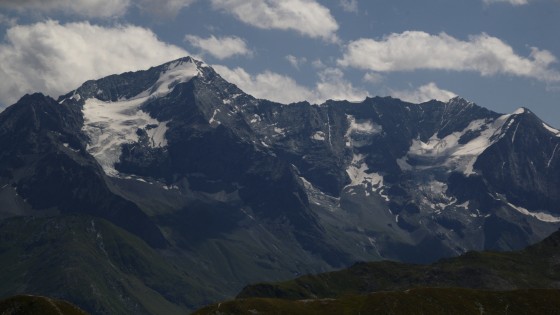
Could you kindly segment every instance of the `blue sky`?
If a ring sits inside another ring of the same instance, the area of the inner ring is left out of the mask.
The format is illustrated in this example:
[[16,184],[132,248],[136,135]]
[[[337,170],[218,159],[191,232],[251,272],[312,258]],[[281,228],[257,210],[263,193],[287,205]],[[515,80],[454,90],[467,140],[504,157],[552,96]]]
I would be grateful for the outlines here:
[[392,96],[415,102],[422,102],[433,98],[443,100],[458,95],[498,112],[509,113],[522,106],[529,108],[554,127],[560,127],[560,40],[557,35],[560,28],[560,0],[428,0],[424,1],[386,0],[367,1],[357,0],[100,0],[0,0],[0,31],[3,35],[0,45],[0,107],[12,104],[25,93],[40,91],[55,97],[75,88],[85,81],[116,73],[148,68],[185,55],[192,55],[213,66],[224,77],[254,96],[287,103],[302,100],[319,103],[327,99],[347,99],[358,101],[368,96]]

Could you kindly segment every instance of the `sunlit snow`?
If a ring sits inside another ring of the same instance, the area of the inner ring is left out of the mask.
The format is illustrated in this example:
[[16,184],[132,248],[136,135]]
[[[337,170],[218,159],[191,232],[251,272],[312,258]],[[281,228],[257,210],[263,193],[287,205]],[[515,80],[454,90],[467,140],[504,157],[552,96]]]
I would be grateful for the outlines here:
[[541,221],[545,222],[556,223],[560,222],[560,217],[557,217],[547,213],[537,212],[532,212],[522,207],[518,206],[516,206],[508,202],[508,205],[512,208],[521,213],[525,215],[533,217]]
[[369,191],[375,192],[379,193],[387,202],[389,200],[387,196],[382,193],[382,189],[384,186],[384,179],[382,175],[378,173],[374,172],[368,173],[369,169],[368,165],[365,162],[365,157],[360,154],[354,154],[353,159],[351,163],[346,170],[346,172],[351,179],[351,183],[345,187],[362,186],[366,188],[366,196],[369,196]]
[[188,81],[198,74],[197,65],[190,61],[180,60],[168,65],[154,85],[150,88],[134,97],[113,102],[106,102],[93,98],[87,99],[83,107],[84,125],[82,129],[90,139],[87,148],[88,152],[99,162],[107,175],[118,176],[115,165],[120,159],[122,145],[126,143],[133,143],[140,140],[136,130],[141,129],[145,130],[148,136],[150,146],[155,148],[168,146],[165,136],[167,129],[167,122],[161,122],[140,109],[141,105],[152,98],[165,96],[178,84]]
[[[512,115],[503,115],[494,120],[474,120],[463,130],[459,132],[455,132],[441,139],[437,137],[437,133],[425,142],[418,139],[413,140],[412,144],[407,154],[403,157],[397,160],[397,162],[402,170],[411,170],[415,168],[424,169],[441,166],[448,166],[467,175],[474,174],[473,166],[478,156],[505,134],[505,130],[513,123],[513,118],[504,129],[504,125]],[[480,135],[464,144],[459,144],[459,139],[468,132],[479,132]],[[419,159],[423,162],[414,166],[408,163],[408,158]]]
[[326,137],[325,133],[321,131],[318,131],[314,133],[311,138],[314,140],[321,141],[325,141]]
[[560,137],[560,131],[550,126],[545,123],[542,123],[543,127],[549,131],[549,132],[553,133],[556,137]]

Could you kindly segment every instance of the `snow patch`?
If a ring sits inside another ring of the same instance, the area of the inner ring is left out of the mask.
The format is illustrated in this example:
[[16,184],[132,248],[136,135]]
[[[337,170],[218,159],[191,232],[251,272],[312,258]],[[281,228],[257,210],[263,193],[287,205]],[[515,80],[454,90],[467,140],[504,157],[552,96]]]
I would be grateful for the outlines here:
[[552,223],[556,223],[560,222],[560,217],[557,217],[547,213],[541,212],[532,212],[522,207],[516,206],[508,202],[507,203],[510,207],[523,214],[529,216],[533,217],[540,221]]
[[542,123],[543,127],[549,131],[549,132],[553,133],[556,137],[560,137],[560,131],[550,126],[545,123]]
[[209,124],[212,125],[220,125],[221,123],[220,121],[216,120],[216,116],[220,111],[220,109],[215,109],[212,116],[209,120]]
[[175,62],[168,65],[167,69],[163,71],[149,94],[153,96],[159,97],[167,95],[177,84],[184,83],[190,81],[191,79],[199,74],[199,71],[196,64],[191,61],[179,60]]
[[[396,161],[402,170],[425,169],[442,166],[447,166],[462,172],[467,175],[474,174],[473,166],[480,154],[502,137],[504,136],[504,125],[512,115],[504,115],[492,121],[482,119],[472,121],[465,129],[459,132],[455,132],[441,139],[437,137],[437,133],[425,142],[418,139],[414,139],[406,155]],[[471,140],[465,144],[460,144],[459,139],[468,132],[479,132],[479,136]],[[417,161],[413,167],[409,162],[411,160]],[[511,126],[511,122],[507,126]]]
[[548,159],[547,168],[549,168],[557,151],[558,147],[558,144],[556,144],[555,148],[554,148],[551,156],[549,160]]
[[314,140],[321,141],[325,141],[326,137],[325,133],[321,131],[318,131],[314,133],[311,138]]
[[285,128],[274,127],[274,132],[280,135],[285,136],[285,130],[286,132]]
[[515,115],[517,115],[525,113],[527,111],[523,108],[519,108],[517,109],[512,113]]
[[366,190],[366,196],[369,196],[370,191],[378,193],[379,195],[387,201],[389,201],[388,196],[383,193],[384,183],[384,179],[382,175],[374,172],[370,173],[366,173],[369,169],[368,165],[364,162],[365,157],[360,154],[354,154],[352,161],[346,170],[346,172],[351,179],[351,183],[344,188],[348,187],[363,186]]

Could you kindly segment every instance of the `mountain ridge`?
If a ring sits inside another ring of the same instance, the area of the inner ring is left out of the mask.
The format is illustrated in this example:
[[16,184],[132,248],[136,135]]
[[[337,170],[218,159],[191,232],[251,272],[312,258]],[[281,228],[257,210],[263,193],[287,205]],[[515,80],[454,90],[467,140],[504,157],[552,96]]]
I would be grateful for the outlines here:
[[[210,66],[191,58],[182,58],[144,71],[130,72],[89,81],[55,100],[42,94],[27,95],[0,115],[0,220],[18,216],[56,217],[68,215],[102,218],[144,241],[163,261],[172,265],[179,272],[198,276],[183,280],[204,292],[190,299],[177,299],[158,291],[157,303],[189,308],[232,295],[250,282],[281,280],[303,274],[322,272],[348,266],[357,261],[392,259],[421,264],[479,249],[515,250],[544,239],[559,227],[560,165],[556,153],[560,140],[558,133],[527,110],[501,115],[460,98],[415,104],[388,97],[367,98],[361,103],[331,100],[319,105],[301,102],[288,105],[254,98],[220,77]],[[105,301],[104,309],[128,309],[124,301]],[[148,281],[145,275],[135,274],[139,282]],[[19,293],[14,286],[4,292]]]

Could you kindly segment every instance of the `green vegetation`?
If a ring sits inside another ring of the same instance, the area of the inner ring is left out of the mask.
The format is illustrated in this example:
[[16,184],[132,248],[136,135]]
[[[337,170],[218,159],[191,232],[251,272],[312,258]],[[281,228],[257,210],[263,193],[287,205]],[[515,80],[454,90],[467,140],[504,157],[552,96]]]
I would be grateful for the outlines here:
[[39,314],[44,315],[87,315],[87,313],[75,306],[65,301],[40,296],[18,295],[0,301],[0,314],[11,315],[35,315]]
[[197,298],[199,293],[188,284],[194,282],[139,238],[104,220],[85,216],[59,216],[51,218],[41,218],[23,217],[0,221],[0,265],[4,269],[0,276],[0,296],[10,296],[16,294],[27,294],[46,295],[70,301],[92,313],[119,314],[184,314],[195,307],[186,303]]
[[366,263],[358,263],[347,269],[315,275],[306,275],[290,281],[275,283],[264,283],[246,286],[237,298],[263,297],[294,299],[332,298],[347,294],[367,294],[371,292],[401,290],[417,287],[458,287],[475,289],[506,290],[536,288],[560,288],[560,232],[556,232],[542,242],[520,251],[510,252],[469,252],[461,256],[442,260],[430,265],[416,265],[385,261]]
[[260,314],[319,315],[337,314],[414,315],[418,314],[445,315],[451,314],[460,315],[471,315],[490,314],[497,315],[506,314],[547,315],[560,314],[560,290],[543,289],[505,291],[489,291],[453,288],[423,288],[404,291],[371,293],[367,295],[349,295],[334,299],[292,300],[261,298],[239,299],[210,306],[197,311],[192,315]]
[[308,275],[289,281],[277,283],[264,283],[247,286],[238,296],[236,300],[220,303],[201,309],[194,314],[383,314],[560,314],[560,240],[560,230],[538,244],[520,251],[510,252],[470,252],[455,258],[444,259],[430,265],[415,265],[387,261],[367,263],[358,263],[348,269],[315,275]]

